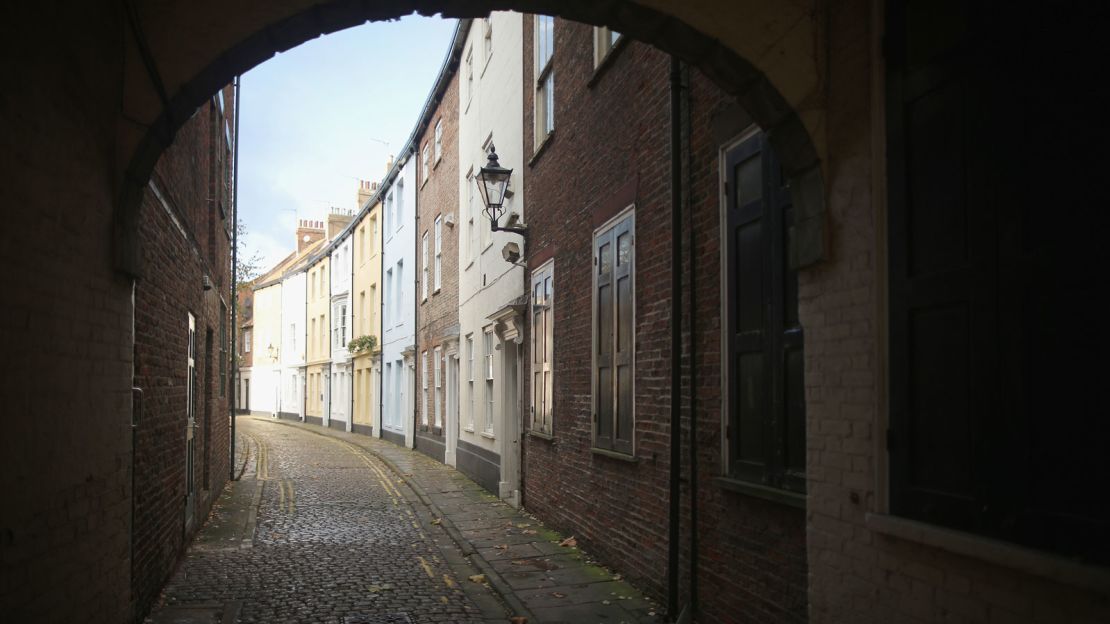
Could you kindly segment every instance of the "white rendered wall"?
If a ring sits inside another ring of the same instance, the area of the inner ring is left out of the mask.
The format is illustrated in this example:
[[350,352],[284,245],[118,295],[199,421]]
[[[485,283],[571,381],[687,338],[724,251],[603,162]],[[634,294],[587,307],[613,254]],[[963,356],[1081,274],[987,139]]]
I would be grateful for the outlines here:
[[[275,413],[279,407],[280,400],[278,395],[281,365],[279,360],[282,346],[281,320],[282,314],[282,283],[277,283],[254,291],[253,364],[251,371],[251,411]],[[278,357],[271,357],[271,345]]]
[[[405,434],[407,441],[412,437],[411,408],[412,383],[405,371],[410,363],[405,363],[404,351],[415,344],[415,271],[416,267],[415,230],[415,160],[407,155],[408,159],[383,195],[387,199],[383,208],[383,265],[382,304],[382,370],[391,370],[391,376],[383,381],[383,400],[382,427],[387,430]],[[389,209],[389,195],[393,196],[393,217],[385,217],[384,211]]]
[[306,325],[306,273],[302,271],[284,277],[282,288],[282,348],[281,353],[282,369],[281,411],[300,415],[303,409],[303,391],[301,375],[305,363]]
[[[505,409],[501,404],[503,375],[502,350],[494,350],[494,413],[492,434],[485,432],[486,383],[482,372],[483,332],[491,323],[486,317],[524,293],[523,269],[503,260],[502,249],[506,243],[515,242],[524,250],[523,240],[519,235],[497,232],[489,236],[489,245],[472,255],[470,248],[468,221],[474,213],[478,242],[482,241],[481,229],[489,230],[490,224],[482,212],[479,195],[468,187],[467,172],[476,173],[487,162],[486,139],[492,137],[501,166],[513,169],[510,186],[513,196],[505,201],[506,212],[500,223],[505,225],[509,212],[517,212],[526,223],[523,205],[523,173],[527,165],[523,150],[523,63],[532,61],[523,57],[523,24],[531,25],[530,19],[518,13],[496,12],[492,14],[492,54],[485,58],[483,44],[484,32],[478,19],[469,34],[463,52],[460,80],[459,152],[460,156],[460,235],[459,282],[460,317],[459,378],[459,439],[499,454],[498,437],[504,429]],[[473,341],[475,354],[473,430],[468,430],[470,417],[467,340],[468,334]],[[473,54],[473,94],[467,94],[467,54]]]

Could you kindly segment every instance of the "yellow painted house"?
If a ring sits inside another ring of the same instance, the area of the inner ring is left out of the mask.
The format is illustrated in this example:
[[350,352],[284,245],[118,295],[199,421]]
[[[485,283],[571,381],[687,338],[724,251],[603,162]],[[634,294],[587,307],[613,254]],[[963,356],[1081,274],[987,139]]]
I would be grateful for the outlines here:
[[352,334],[356,341],[371,336],[373,346],[359,349],[353,354],[354,372],[354,398],[353,431],[369,435],[376,433],[379,427],[379,386],[381,342],[380,320],[381,296],[379,285],[381,273],[381,201],[375,192],[378,185],[364,182],[360,192],[360,215],[354,229],[353,278],[351,289],[351,301],[354,308],[354,328]]
[[305,408],[306,422],[320,425],[324,424],[324,417],[327,412],[329,397],[329,378],[331,354],[330,343],[330,291],[329,278],[330,274],[329,259],[327,255],[323,255],[311,261],[306,270],[306,347]]

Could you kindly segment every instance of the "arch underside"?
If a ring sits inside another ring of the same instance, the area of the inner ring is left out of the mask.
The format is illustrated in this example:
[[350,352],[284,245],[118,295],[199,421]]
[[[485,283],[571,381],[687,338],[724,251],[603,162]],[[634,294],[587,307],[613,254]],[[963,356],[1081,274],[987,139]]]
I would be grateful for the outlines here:
[[[174,93],[155,93],[160,109],[135,144],[119,184],[120,192],[113,221],[115,269],[133,276],[142,277],[142,262],[137,229],[139,207],[152,170],[180,127],[202,103],[234,78],[276,55],[317,37],[372,21],[386,21],[415,13],[453,18],[481,17],[496,9],[549,14],[588,24],[606,26],[677,57],[709,78],[735,98],[738,106],[729,122],[736,129],[753,122],[765,130],[790,181],[796,217],[795,235],[800,241],[801,255],[791,260],[799,267],[815,263],[823,257],[824,190],[819,151],[804,120],[763,72],[722,41],[697,30],[675,15],[626,0],[597,1],[505,0],[453,2],[446,0],[399,1],[395,0],[339,0],[312,5],[270,23],[260,23],[255,31],[221,53],[190,78],[182,79]],[[162,85],[155,53],[146,48],[142,15],[136,14],[138,29],[129,33],[146,67],[147,90]],[[695,11],[674,0],[656,1],[679,15],[685,10]],[[165,24],[155,24],[148,32],[176,34],[175,29]],[[251,16],[246,23],[266,22],[268,15]],[[157,16],[172,22],[172,16],[162,12]],[[236,4],[246,14],[251,8]]]

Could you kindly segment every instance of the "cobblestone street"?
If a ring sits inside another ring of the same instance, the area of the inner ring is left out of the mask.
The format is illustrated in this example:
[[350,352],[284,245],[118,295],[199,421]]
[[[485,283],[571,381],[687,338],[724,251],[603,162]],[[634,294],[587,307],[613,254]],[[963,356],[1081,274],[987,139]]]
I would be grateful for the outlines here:
[[576,548],[559,543],[564,539],[489,495],[457,472],[423,456],[379,440],[296,424],[240,417],[237,465],[244,475],[226,491],[170,581],[148,622],[321,622],[351,624],[422,622],[503,622],[522,614],[529,622],[548,621],[653,622],[657,608],[612,573],[592,563]]

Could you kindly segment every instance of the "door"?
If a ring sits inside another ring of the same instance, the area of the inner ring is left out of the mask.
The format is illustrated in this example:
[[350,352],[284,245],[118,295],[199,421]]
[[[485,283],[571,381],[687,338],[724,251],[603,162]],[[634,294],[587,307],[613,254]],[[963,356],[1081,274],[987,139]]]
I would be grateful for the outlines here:
[[189,312],[188,317],[186,392],[186,399],[185,448],[186,452],[185,461],[185,529],[187,533],[192,527],[194,522],[195,500],[195,458],[196,392],[196,318]]
[[519,477],[520,457],[521,414],[518,394],[519,380],[518,382],[519,352],[518,345],[512,340],[502,341],[502,391],[501,446],[500,450],[501,462],[501,480],[499,486],[499,496],[513,507],[520,507]]
[[322,409],[322,416],[323,426],[327,427],[330,423],[331,407],[331,385],[330,383],[331,377],[330,373],[325,372],[323,376],[323,382],[321,391]]
[[445,464],[456,467],[456,455],[458,431],[458,381],[459,363],[457,354],[447,357],[446,411],[445,416]]

